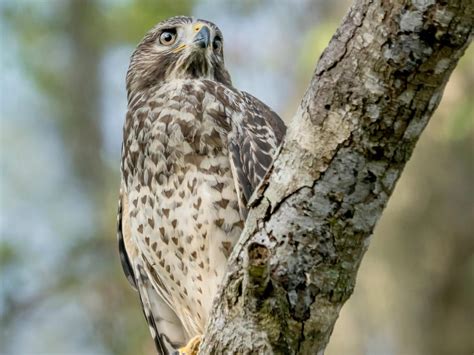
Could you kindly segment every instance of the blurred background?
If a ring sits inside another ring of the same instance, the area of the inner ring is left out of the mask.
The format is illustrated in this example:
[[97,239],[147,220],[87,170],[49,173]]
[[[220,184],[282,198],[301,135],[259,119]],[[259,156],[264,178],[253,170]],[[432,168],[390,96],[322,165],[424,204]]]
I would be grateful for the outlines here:
[[[119,173],[121,131],[126,109],[125,76],[130,54],[145,32],[160,20],[175,15],[192,15],[214,21],[222,30],[226,40],[226,61],[236,87],[250,92],[271,106],[286,120],[290,120],[309,82],[316,62],[349,6],[348,0],[239,1],[111,0],[0,0],[1,71],[0,136],[0,273],[0,354],[152,354],[153,348],[137,298],[122,273],[117,252],[115,231]],[[442,103],[422,137],[373,236],[371,245],[361,266],[354,294],[343,308],[327,350],[326,355],[472,354],[474,350],[474,203],[474,96],[474,52],[472,46],[457,67],[446,89]]]

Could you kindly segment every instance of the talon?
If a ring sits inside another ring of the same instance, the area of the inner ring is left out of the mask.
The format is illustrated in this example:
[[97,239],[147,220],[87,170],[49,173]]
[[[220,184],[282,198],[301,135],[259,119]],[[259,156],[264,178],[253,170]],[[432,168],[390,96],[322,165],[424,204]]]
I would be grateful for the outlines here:
[[179,349],[179,355],[197,355],[201,341],[202,337],[199,335],[194,337],[189,341],[187,345]]

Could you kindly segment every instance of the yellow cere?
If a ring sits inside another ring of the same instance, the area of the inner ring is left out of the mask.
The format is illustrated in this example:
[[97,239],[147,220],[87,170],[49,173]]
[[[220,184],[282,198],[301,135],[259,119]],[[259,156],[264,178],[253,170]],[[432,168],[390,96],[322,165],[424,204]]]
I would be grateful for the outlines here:
[[194,27],[194,32],[198,32],[203,26],[205,24],[201,23],[197,23]]

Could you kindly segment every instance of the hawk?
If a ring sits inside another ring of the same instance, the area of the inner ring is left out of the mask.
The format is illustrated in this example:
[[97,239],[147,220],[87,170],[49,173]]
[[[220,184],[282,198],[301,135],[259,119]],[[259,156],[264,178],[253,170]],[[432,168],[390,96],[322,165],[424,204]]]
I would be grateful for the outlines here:
[[284,123],[269,107],[251,95],[233,87],[230,76],[224,65],[222,33],[214,23],[189,17],[173,17],[158,24],[147,33],[132,55],[126,79],[128,106],[123,133],[121,169],[121,186],[118,217],[118,232],[119,250],[124,271],[132,286],[138,290],[145,316],[159,353],[170,354],[187,344],[180,352],[196,353],[207,322],[213,300],[225,270],[227,258],[242,232],[247,212],[247,202],[270,166],[274,152],[281,142],[286,130]]

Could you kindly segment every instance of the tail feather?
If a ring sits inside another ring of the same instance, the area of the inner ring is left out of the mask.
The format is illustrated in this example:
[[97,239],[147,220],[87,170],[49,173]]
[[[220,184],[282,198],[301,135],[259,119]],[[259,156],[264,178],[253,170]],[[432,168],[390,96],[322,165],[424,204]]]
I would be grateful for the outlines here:
[[179,319],[174,312],[168,305],[162,297],[160,297],[150,282],[147,274],[142,265],[137,264],[135,275],[137,275],[136,282],[140,297],[144,314],[149,326],[150,332],[154,340],[158,353],[164,355],[171,355],[176,353],[177,349],[185,344],[186,340],[184,330]]

